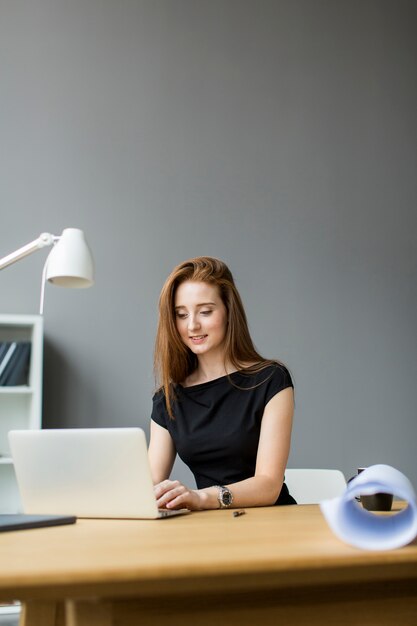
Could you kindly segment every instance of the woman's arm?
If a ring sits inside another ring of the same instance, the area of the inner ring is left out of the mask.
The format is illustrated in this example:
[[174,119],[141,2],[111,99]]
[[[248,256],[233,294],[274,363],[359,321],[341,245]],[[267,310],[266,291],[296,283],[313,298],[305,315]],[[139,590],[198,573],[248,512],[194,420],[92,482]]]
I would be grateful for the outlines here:
[[[292,388],[287,388],[278,393],[269,401],[264,410],[258,447],[255,475],[249,479],[226,485],[233,492],[233,507],[258,506],[271,505],[275,503],[281,490],[290,447],[292,424],[294,408],[294,396]],[[177,481],[164,480],[155,487],[159,507],[174,508],[186,507],[197,510],[219,508],[218,498],[218,490],[214,487],[198,490],[189,489]]]
[[167,429],[163,427],[151,420],[150,437],[150,442],[148,450],[148,454],[150,465],[153,483],[157,484],[169,478],[175,460],[176,452],[175,447],[172,439]]

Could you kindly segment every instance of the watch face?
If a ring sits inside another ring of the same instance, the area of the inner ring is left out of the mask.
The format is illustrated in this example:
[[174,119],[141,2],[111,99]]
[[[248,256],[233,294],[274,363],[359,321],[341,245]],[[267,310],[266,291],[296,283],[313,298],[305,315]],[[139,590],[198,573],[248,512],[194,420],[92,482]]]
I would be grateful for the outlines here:
[[233,500],[232,493],[228,490],[224,490],[222,494],[222,499],[223,503],[225,506],[229,506],[231,505]]

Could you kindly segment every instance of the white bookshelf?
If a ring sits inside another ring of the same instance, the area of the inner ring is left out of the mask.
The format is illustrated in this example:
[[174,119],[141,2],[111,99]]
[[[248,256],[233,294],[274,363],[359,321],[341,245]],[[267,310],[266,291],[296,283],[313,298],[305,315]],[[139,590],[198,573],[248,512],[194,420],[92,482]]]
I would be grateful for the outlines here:
[[12,459],[8,442],[8,431],[15,429],[41,429],[42,401],[43,345],[43,318],[38,315],[12,315],[0,314],[0,342],[9,341],[31,341],[31,352],[28,385],[10,387],[0,386],[0,513],[15,513],[21,511],[21,507]]

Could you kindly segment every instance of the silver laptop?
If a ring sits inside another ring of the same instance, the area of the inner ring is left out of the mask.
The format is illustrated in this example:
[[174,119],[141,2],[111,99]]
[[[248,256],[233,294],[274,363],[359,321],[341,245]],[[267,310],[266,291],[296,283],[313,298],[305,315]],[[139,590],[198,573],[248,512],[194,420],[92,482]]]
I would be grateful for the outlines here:
[[149,466],[145,433],[141,428],[105,428],[99,429],[24,430],[9,432],[9,441],[24,513],[31,514],[70,514],[83,518],[118,518],[153,519],[175,515],[189,511],[185,508],[177,511],[158,510]]

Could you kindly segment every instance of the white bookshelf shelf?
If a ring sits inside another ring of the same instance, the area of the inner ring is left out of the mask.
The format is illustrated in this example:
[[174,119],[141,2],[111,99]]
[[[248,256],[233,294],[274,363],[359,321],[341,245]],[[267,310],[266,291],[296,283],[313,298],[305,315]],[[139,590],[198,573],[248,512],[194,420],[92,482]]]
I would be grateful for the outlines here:
[[26,386],[22,386],[2,387],[0,385],[0,395],[3,394],[30,394],[34,392],[34,388]]

